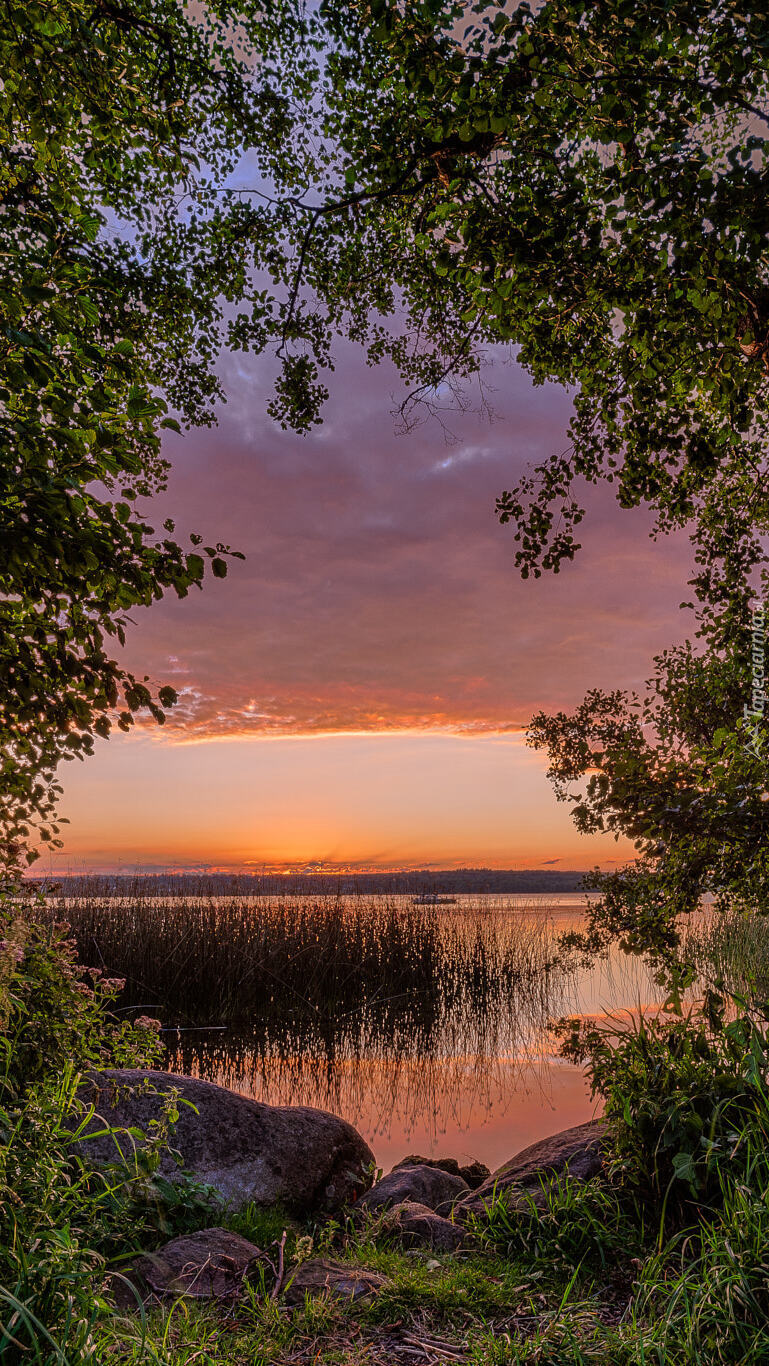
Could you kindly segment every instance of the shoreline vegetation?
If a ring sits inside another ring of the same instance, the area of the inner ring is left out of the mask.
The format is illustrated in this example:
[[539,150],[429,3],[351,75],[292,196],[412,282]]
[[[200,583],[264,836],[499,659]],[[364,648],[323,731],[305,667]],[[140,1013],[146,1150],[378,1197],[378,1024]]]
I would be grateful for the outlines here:
[[585,873],[568,870],[507,870],[472,868],[437,871],[429,868],[421,870],[376,872],[292,872],[217,873],[197,872],[61,875],[46,877],[28,877],[25,882],[36,890],[47,893],[58,888],[65,897],[199,897],[277,895],[399,895],[433,893],[516,895],[541,894],[567,894],[581,892]]
[[549,1052],[548,1020],[566,1010],[574,970],[561,961],[549,917],[523,898],[468,897],[455,906],[414,905],[410,897],[387,895],[328,896],[285,894],[281,896],[51,896],[43,912],[49,923],[69,923],[82,961],[98,964],[108,977],[125,980],[117,1005],[121,1013],[154,1015],[161,1021],[164,1067],[221,1083],[274,1104],[309,1104],[332,1110],[364,1126],[369,1137],[394,1130],[440,1133],[446,1121],[503,1111],[520,1089],[541,1085],[543,1043]]
[[[18,900],[5,910],[0,959],[5,1046],[0,1113],[3,1135],[0,1257],[3,1261],[0,1361],[72,1366],[84,1363],[231,1366],[439,1366],[452,1361],[475,1366],[679,1366],[697,1362],[760,1365],[769,1353],[769,1300],[764,1265],[769,1223],[768,1049],[765,1020],[753,1009],[722,1019],[713,1000],[709,1020],[699,1011],[642,1018],[623,1034],[567,1037],[572,1056],[586,1063],[606,1115],[606,1150],[599,1174],[536,1173],[532,1184],[498,1191],[453,1252],[405,1236],[405,1209],[353,1218],[354,1206],[328,1217],[271,1205],[225,1210],[192,1173],[166,1177],[180,1113],[194,1132],[195,1122],[172,1094],[157,1120],[133,1132],[124,1160],[94,1168],[73,1142],[89,1118],[78,1079],[96,1067],[156,1067],[160,1053],[155,1020],[118,1013],[123,983],[103,968],[81,969],[73,946],[47,909]],[[140,1254],[162,1264],[169,1239],[222,1227],[260,1249],[251,1274],[222,1297],[198,1299],[180,1291],[133,1296],[131,1267]],[[288,1292],[298,1269],[316,1267],[319,1259],[345,1281],[376,1283],[376,1293],[359,1299],[317,1287],[297,1297]],[[701,964],[722,975],[737,934],[713,918],[698,939]],[[742,924],[738,945],[769,944],[764,922],[755,915]],[[432,908],[411,908],[421,920]]]
[[125,979],[120,1004],[128,1009],[156,1010],[165,1026],[269,1026],[281,1019],[293,1022],[356,1021],[364,1010],[374,1027],[396,1028],[400,1022],[426,1036],[437,1034],[452,1015],[510,1016],[539,1000],[540,1014],[553,1005],[548,987],[556,970],[563,971],[546,916],[531,918],[529,902],[517,902],[511,915],[509,904],[481,897],[455,906],[418,905],[394,895],[261,895],[255,903],[249,896],[196,893],[108,895],[88,890],[82,895],[55,894],[44,898],[40,914],[52,924],[65,921],[72,933],[82,961],[96,963],[110,976]]

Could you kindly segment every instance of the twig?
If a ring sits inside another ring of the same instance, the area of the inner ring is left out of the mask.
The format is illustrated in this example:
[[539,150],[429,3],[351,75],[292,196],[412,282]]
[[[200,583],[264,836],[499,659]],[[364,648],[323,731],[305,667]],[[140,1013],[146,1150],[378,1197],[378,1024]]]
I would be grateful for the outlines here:
[[287,1238],[287,1231],[284,1229],[280,1242],[278,1253],[278,1267],[276,1281],[270,1296],[272,1301],[276,1300],[282,1286],[284,1275],[284,1251]]
[[442,1355],[444,1359],[460,1362],[465,1362],[467,1359],[465,1354],[466,1350],[465,1346],[425,1335],[421,1336],[411,1332],[404,1332],[402,1336],[403,1350],[411,1351],[418,1350],[424,1355],[435,1353]]

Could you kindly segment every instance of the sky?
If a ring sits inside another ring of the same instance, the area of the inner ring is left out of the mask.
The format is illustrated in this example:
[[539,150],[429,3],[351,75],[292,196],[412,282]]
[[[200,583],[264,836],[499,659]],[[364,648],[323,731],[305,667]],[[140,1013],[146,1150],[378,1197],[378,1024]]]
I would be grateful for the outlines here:
[[575,707],[589,687],[638,687],[649,674],[653,653],[683,636],[689,623],[677,607],[687,594],[688,548],[682,541],[650,542],[646,513],[616,509],[609,489],[590,490],[580,553],[558,576],[522,581],[515,570],[513,532],[494,518],[494,497],[514,484],[526,466],[566,447],[570,396],[557,386],[535,387],[510,355],[493,354],[483,374],[493,421],[476,404],[400,435],[392,409],[404,393],[398,375],[386,365],[370,369],[352,344],[340,345],[323,424],[306,437],[281,431],[267,415],[273,371],[265,359],[227,356],[220,367],[228,399],[216,428],[168,436],[165,453],[173,465],[167,492],[146,506],[156,525],[172,514],[179,534],[194,530],[243,552],[224,581],[209,579],[203,592],[136,612],[123,657],[127,666],[180,690],[180,701],[163,728],[145,726],[99,743],[94,759],[64,766],[65,848],[45,865],[57,870],[459,867],[584,868],[628,859],[631,846],[577,834],[546,780],[546,759],[525,746],[524,729],[534,711]]

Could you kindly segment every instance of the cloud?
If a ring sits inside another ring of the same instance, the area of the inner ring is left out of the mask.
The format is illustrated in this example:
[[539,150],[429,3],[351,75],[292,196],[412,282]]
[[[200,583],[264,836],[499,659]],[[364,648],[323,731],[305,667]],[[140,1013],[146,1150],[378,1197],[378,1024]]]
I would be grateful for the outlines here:
[[637,686],[647,674],[652,653],[683,632],[677,607],[688,572],[687,552],[680,542],[650,544],[643,513],[618,511],[607,489],[592,494],[584,531],[585,550],[558,576],[522,582],[513,568],[514,536],[494,518],[495,496],[513,485],[526,464],[563,448],[570,410],[568,395],[556,386],[535,387],[517,366],[497,365],[491,372],[496,421],[468,412],[453,415],[455,444],[447,448],[442,428],[427,423],[405,437],[397,435],[391,409],[399,381],[386,367],[369,370],[350,347],[339,358],[324,426],[306,438],[278,431],[265,414],[270,385],[269,366],[240,357],[223,365],[229,399],[218,428],[169,438],[166,451],[173,464],[170,486],[153,513],[244,551],[246,562],[232,561],[229,577],[180,602],[169,599],[137,614],[126,652],[128,663],[158,680],[182,685],[179,706],[170,713],[162,738],[173,743],[191,737],[416,729],[474,733],[515,732],[536,709],[575,705],[589,686]]

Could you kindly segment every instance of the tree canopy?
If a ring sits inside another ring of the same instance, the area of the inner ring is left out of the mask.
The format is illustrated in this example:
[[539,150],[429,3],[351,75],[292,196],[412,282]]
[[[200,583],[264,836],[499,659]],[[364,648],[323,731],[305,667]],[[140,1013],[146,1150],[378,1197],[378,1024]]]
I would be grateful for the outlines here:
[[[764,6],[735,0],[649,3],[640,10],[629,0],[552,0],[542,5],[379,0],[348,4],[325,0],[319,22],[327,49],[310,115],[323,154],[293,168],[291,185],[275,184],[275,204],[253,210],[257,216],[285,215],[288,197],[283,339],[287,368],[279,395],[279,416],[299,427],[317,414],[320,379],[333,331],[345,329],[367,346],[371,360],[390,354],[413,389],[404,407],[432,399],[443,382],[477,368],[486,343],[509,342],[536,381],[559,380],[575,393],[570,448],[544,463],[498,500],[500,519],[514,522],[518,563],[523,575],[557,567],[574,553],[582,510],[574,490],[579,481],[611,480],[622,507],[648,503],[662,531],[694,521],[711,563],[725,549],[718,518],[728,508],[731,529],[749,537],[766,522],[765,458],[769,352],[769,284],[765,203],[769,133],[769,17]],[[255,257],[266,267],[271,248]]]
[[[0,844],[5,862],[24,848],[36,821],[44,839],[56,837],[54,771],[59,760],[91,751],[94,734],[108,735],[113,716],[124,730],[141,707],[161,720],[175,693],[132,676],[114,659],[109,637],[122,641],[129,612],[172,589],[181,596],[203,581],[205,563],[216,577],[226,575],[226,545],[180,547],[170,521],[156,532],[137,503],[162,487],[167,466],[161,454],[162,429],[209,422],[220,391],[214,368],[226,300],[247,293],[212,231],[200,232],[195,249],[179,257],[159,229],[190,177],[222,179],[239,157],[243,143],[284,136],[285,112],[268,83],[255,76],[254,42],[275,53],[280,36],[255,5],[238,6],[238,28],[230,4],[213,4],[196,13],[174,0],[9,0],[0,17],[0,323]],[[292,5],[273,6],[275,19],[292,26]]]
[[760,536],[767,529],[766,400],[769,382],[769,281],[766,213],[769,15],[750,0],[654,0],[641,11],[628,0],[552,0],[542,5],[436,0],[326,0],[308,11],[300,0],[214,0],[197,8],[172,0],[9,0],[0,19],[0,203],[0,771],[4,800],[0,838],[11,848],[53,811],[55,766],[146,707],[160,720],[174,696],[128,674],[112,656],[133,607],[202,583],[206,562],[216,576],[226,573],[227,546],[177,543],[172,523],[153,529],[139,505],[164,483],[163,428],[211,422],[221,394],[215,363],[220,346],[274,351],[280,363],[271,415],[301,433],[320,420],[338,334],[360,342],[372,363],[390,356],[405,378],[405,422],[479,368],[487,345],[507,342],[536,381],[561,381],[575,396],[570,444],[498,498],[499,519],[513,522],[521,573],[556,569],[578,549],[579,482],[612,481],[621,506],[650,505],[659,531],[690,524],[697,546],[696,592],[716,608],[703,627],[716,654],[735,625],[746,631],[746,572],[764,562]]
[[[521,574],[556,570],[579,549],[580,483],[611,482],[621,507],[651,507],[657,533],[687,526],[694,540],[700,646],[682,645],[658,658],[646,701],[593,691],[574,715],[534,718],[531,742],[548,750],[557,793],[572,802],[579,829],[628,835],[639,850],[639,863],[600,883],[605,894],[593,917],[592,946],[614,933],[634,948],[673,949],[675,916],[698,905],[705,890],[767,905],[767,768],[762,736],[753,747],[742,714],[750,689],[750,602],[765,565],[769,364],[769,223],[765,211],[769,142],[769,17],[764,6],[732,0],[634,5],[624,0],[555,0],[541,5],[377,0],[342,7],[329,0],[320,8],[328,50],[319,72],[318,135],[325,150],[324,177],[292,201],[282,343],[288,362],[277,415],[299,427],[317,416],[318,384],[334,331],[347,330],[364,344],[372,361],[389,354],[412,389],[402,408],[406,421],[440,399],[441,387],[478,369],[487,344],[507,341],[536,381],[557,380],[571,389],[575,405],[568,443],[498,499],[499,520],[513,524]],[[271,211],[283,212],[279,184]]]
[[601,891],[601,899],[590,904],[587,932],[575,939],[592,953],[616,938],[631,953],[652,953],[669,969],[677,964],[683,916],[699,909],[706,893],[714,894],[718,907],[765,908],[769,905],[769,800],[765,736],[756,744],[742,716],[746,693],[744,668],[736,650],[729,655],[695,652],[688,641],[658,656],[645,698],[593,689],[574,712],[534,716],[528,742],[549,754],[549,773],[559,799],[570,802],[576,827],[584,833],[606,832],[627,837],[636,846],[637,859],[611,873],[592,873],[587,884]]

